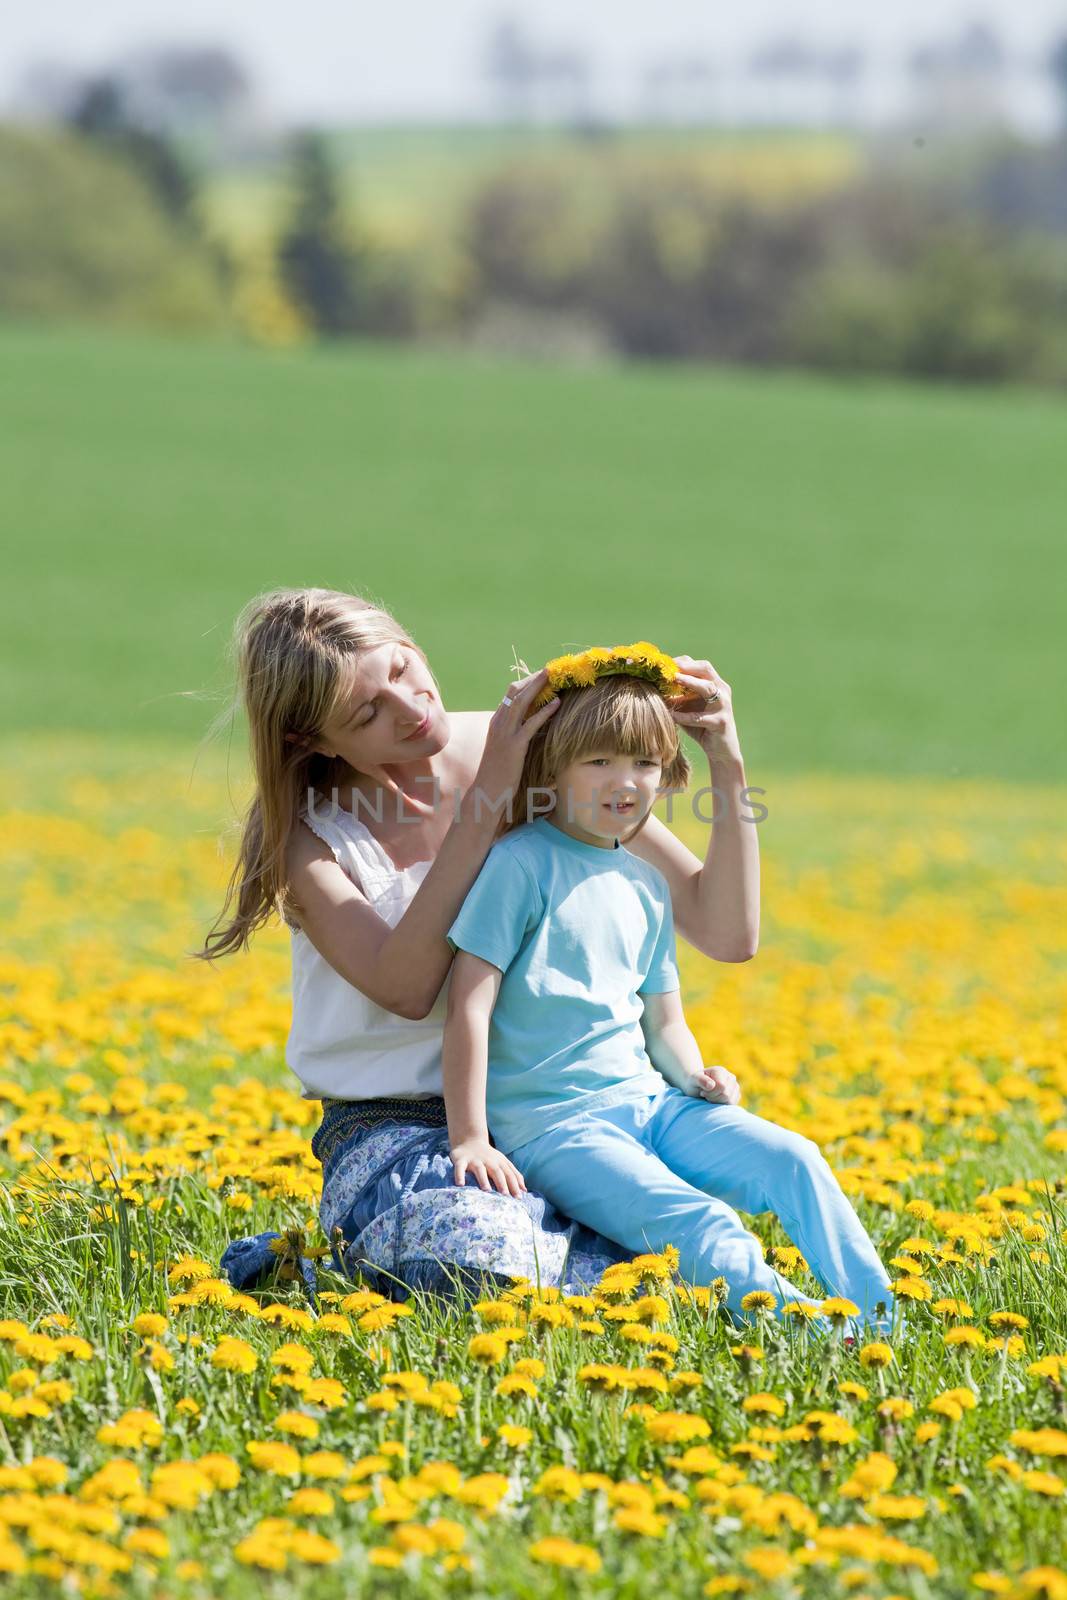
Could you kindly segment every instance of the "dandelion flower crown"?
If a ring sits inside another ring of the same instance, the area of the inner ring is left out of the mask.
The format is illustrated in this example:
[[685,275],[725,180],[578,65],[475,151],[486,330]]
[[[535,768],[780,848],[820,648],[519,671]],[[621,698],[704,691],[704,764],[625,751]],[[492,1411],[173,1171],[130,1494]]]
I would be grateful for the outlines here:
[[[632,644],[609,647],[593,647],[579,653],[562,655],[545,663],[548,674],[547,682],[531,704],[531,714],[546,704],[561,690],[593,686],[601,678],[614,675],[627,675],[650,681],[666,700],[685,698],[688,692],[678,680],[678,669],[673,658],[648,641],[638,641]],[[517,666],[528,673],[524,663],[516,662]]]

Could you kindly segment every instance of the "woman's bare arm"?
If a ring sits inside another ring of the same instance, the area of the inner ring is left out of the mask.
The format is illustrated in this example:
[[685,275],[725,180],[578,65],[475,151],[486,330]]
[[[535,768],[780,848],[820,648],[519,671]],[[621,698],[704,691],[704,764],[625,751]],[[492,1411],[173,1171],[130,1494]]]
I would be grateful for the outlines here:
[[[692,946],[715,961],[739,962],[753,958],[758,947],[760,911],[760,874],[757,827],[741,794],[746,786],[743,762],[712,765],[709,782],[714,788],[714,825],[708,823],[709,842],[703,863],[662,820],[652,815],[627,848],[659,869],[669,882],[676,931]],[[702,815],[711,816],[712,796],[708,796]]]
[[[698,742],[708,762],[708,776],[697,809],[697,792],[692,797],[694,812],[708,829],[708,846],[703,862],[657,818],[651,816],[628,848],[660,869],[670,885],[675,926],[689,944],[712,959],[735,963],[753,958],[758,947],[760,919],[760,879],[757,828],[747,796],[745,770],[733,712],[731,687],[708,661],[681,655],[675,657],[681,680],[690,692],[685,701],[672,706],[673,719]],[[714,689],[714,699],[705,698]]]
[[425,1017],[434,1004],[452,962],[452,951],[444,935],[459,911],[492,843],[492,829],[465,819],[462,815],[452,827],[411,903],[395,927],[385,921],[337,863],[330,849],[303,823],[299,823],[290,846],[288,874],[296,918],[307,938],[339,975],[380,1006],[396,1014],[415,1019]]

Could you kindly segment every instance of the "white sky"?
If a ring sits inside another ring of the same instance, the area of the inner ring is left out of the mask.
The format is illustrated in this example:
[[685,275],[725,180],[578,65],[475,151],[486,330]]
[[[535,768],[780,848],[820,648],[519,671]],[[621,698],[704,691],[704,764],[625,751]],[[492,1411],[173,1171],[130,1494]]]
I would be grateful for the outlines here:
[[970,20],[991,24],[1011,49],[1027,54],[1042,52],[1051,36],[1067,31],[1067,0],[938,0],[891,0],[878,8],[848,0],[747,0],[743,8],[695,0],[488,0],[148,0],[6,0],[0,38],[0,100],[7,100],[26,66],[44,59],[82,67],[100,66],[132,47],[167,42],[228,44],[248,67],[268,104],[282,114],[333,118],[444,114],[477,104],[484,91],[480,70],[484,38],[491,23],[505,13],[519,19],[541,43],[588,48],[596,63],[597,99],[625,96],[645,60],[693,51],[715,55],[725,65],[768,36],[789,32],[821,44],[864,44],[876,55],[891,58],[919,43],[935,41]]

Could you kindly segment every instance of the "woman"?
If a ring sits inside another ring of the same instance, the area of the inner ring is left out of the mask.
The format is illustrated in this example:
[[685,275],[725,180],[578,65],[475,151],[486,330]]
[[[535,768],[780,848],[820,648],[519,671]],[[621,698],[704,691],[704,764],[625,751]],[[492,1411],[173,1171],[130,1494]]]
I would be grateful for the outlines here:
[[[446,1291],[520,1277],[570,1293],[591,1287],[610,1262],[628,1259],[629,1251],[563,1216],[538,1195],[519,1190],[495,1157],[473,1164],[462,1187],[455,1183],[442,1095],[441,1046],[452,952],[445,936],[484,860],[519,780],[529,739],[556,710],[556,700],[527,715],[547,677],[543,669],[512,683],[493,712],[448,713],[424,653],[392,616],[358,597],[324,589],[278,590],[253,599],[237,620],[234,639],[239,691],[248,719],[255,785],[223,911],[200,953],[207,960],[238,950],[277,909],[291,929],[294,1013],[285,1055],[308,1097],[323,1100],[323,1119],[312,1145],[325,1174],[320,1217],[327,1236],[346,1241],[338,1263],[398,1300],[416,1288]],[[675,926],[688,943],[715,960],[741,961],[754,955],[758,936],[758,851],[755,829],[740,819],[744,772],[727,685],[708,662],[675,657],[692,696],[671,713],[704,749],[716,795],[716,822],[703,863],[654,816],[635,834],[631,849],[662,871],[670,886]],[[262,1236],[227,1252],[230,1275],[245,1282],[265,1256]]]

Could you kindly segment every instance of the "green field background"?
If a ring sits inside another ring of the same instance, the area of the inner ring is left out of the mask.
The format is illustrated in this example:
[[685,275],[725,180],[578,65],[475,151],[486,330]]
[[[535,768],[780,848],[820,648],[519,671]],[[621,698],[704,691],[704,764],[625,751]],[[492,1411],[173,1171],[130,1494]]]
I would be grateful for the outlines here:
[[7,539],[0,732],[196,744],[228,697],[226,645],[235,612],[256,591],[283,584],[348,588],[389,605],[427,652],[452,709],[493,705],[508,685],[513,648],[532,666],[565,649],[648,638],[670,651],[709,658],[731,685],[751,783],[774,771],[1060,782],[1067,773],[1058,691],[1065,555],[1063,477],[1066,408],[1056,395],[833,381],[769,373],[646,367],[569,370],[383,345],[265,352],[242,346],[8,326],[0,331],[0,461]]

